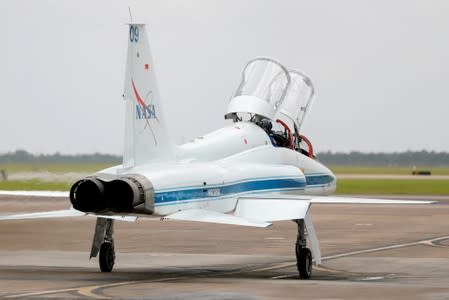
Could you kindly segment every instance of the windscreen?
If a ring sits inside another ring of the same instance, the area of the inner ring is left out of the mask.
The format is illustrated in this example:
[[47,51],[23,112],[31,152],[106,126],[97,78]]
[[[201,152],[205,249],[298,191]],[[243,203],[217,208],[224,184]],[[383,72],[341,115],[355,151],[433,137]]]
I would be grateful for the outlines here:
[[289,72],[278,62],[269,58],[257,58],[247,63],[242,75],[242,80],[234,96],[240,96],[245,95],[254,96],[267,102],[276,109],[280,106],[285,96],[290,80]]

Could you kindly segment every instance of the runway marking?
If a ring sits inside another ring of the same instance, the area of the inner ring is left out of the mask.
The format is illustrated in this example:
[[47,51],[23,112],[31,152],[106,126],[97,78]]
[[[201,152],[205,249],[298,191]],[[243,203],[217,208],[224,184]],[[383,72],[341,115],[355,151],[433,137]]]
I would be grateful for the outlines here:
[[[84,289],[87,293],[87,289],[91,288],[93,289],[101,286],[89,286],[85,287],[79,287],[62,289],[50,290],[20,294],[5,296],[5,298],[18,298],[34,296],[39,296],[53,294],[72,292],[77,292],[82,289],[83,291]],[[128,284],[136,283],[138,281],[129,281],[125,282],[112,283],[106,284],[102,286],[110,287],[123,285]],[[100,296],[96,295],[92,294],[93,295],[88,295],[81,293],[82,295],[86,295],[86,296],[98,298]],[[105,297],[101,297],[102,299]]]
[[102,289],[110,287],[125,285],[132,284],[137,284],[152,282],[161,282],[179,279],[183,277],[169,277],[171,278],[166,278],[150,280],[134,281],[125,282],[121,282],[114,284],[108,284],[92,286],[82,287],[77,289],[77,292],[82,295],[85,296],[92,298],[101,299],[110,299],[113,297],[110,297],[102,295],[95,294],[94,290]]
[[283,279],[296,277],[299,275],[293,275],[289,274],[291,275],[283,275],[271,277],[273,279]]
[[76,292],[84,296],[97,299],[111,299],[108,296],[95,294],[93,291],[97,289],[102,289],[106,288],[140,283],[151,282],[160,282],[174,280],[182,278],[180,277],[172,277],[170,278],[165,278],[152,280],[134,281],[130,281],[111,283],[100,285],[87,286],[70,288],[62,289],[50,290],[20,294],[5,296],[5,298],[18,298],[36,296],[41,296],[46,295],[63,293],[72,292]]
[[260,272],[267,271],[271,270],[280,269],[287,267],[295,266],[296,265],[296,261],[295,263],[289,262],[285,262],[287,263],[283,263],[268,267],[259,268],[257,269],[251,270],[251,272]]
[[90,298],[101,299],[109,299],[111,298],[103,295],[100,295],[93,293],[93,289],[94,290],[102,288],[112,287],[124,285],[137,283],[139,281],[129,281],[127,282],[121,282],[110,284],[99,285],[93,286],[89,286],[73,289],[79,294]]
[[385,277],[381,276],[378,276],[374,277],[368,277],[360,279],[362,281],[371,281],[385,279]]
[[[108,296],[95,294],[95,290],[118,286],[143,283],[168,281],[185,278],[187,276],[177,276],[179,277],[174,277],[151,280],[131,281],[118,282],[99,285],[86,286],[62,289],[50,290],[26,293],[4,296],[4,298],[19,298],[35,296],[39,296],[71,292],[76,292],[84,296],[97,299],[111,299]],[[329,260],[356,255],[408,247],[417,245],[436,246],[442,246],[434,243],[436,242],[449,239],[449,235],[417,241],[374,248],[362,250],[353,251],[332,255],[322,257],[322,260]],[[296,262],[286,262],[268,267],[258,268],[249,271],[250,272],[260,272],[285,268],[288,267],[296,266]],[[271,277],[274,279],[291,278],[296,277],[298,275],[288,274],[286,275],[282,275]],[[221,272],[221,274],[230,274],[248,272],[247,270],[237,270],[235,271],[229,271]],[[332,272],[340,272],[320,266],[314,267],[319,270],[321,269]],[[378,280],[377,276],[373,278],[368,277],[369,279],[364,280]]]
[[[350,256],[356,255],[376,252],[395,249],[402,248],[419,245],[425,245],[435,247],[446,247],[441,245],[439,245],[434,243],[443,240],[449,239],[449,235],[445,236],[442,236],[430,239],[422,240],[411,242],[380,247],[362,250],[353,251],[332,255],[322,257],[322,260],[330,260]],[[268,267],[261,268],[252,270],[252,272],[273,270],[296,266],[296,262],[289,262],[287,263],[283,263]],[[321,266],[316,266],[317,269],[321,268],[325,269]],[[282,276],[289,276],[287,275],[279,275]]]
[[442,240],[449,239],[449,235],[445,236],[443,236],[431,239],[421,240],[413,242],[398,244],[387,246],[369,249],[353,251],[344,253],[338,254],[322,257],[322,260],[328,260],[355,255],[369,253],[395,249],[407,247],[414,246],[421,244],[426,245],[430,245],[434,246],[434,242],[436,242]]

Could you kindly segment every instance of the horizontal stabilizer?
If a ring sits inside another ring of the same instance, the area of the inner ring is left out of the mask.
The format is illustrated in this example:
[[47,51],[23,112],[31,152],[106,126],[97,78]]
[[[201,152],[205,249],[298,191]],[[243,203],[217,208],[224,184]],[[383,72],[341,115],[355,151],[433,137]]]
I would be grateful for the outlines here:
[[14,220],[31,219],[52,218],[71,217],[75,217],[84,216],[87,214],[74,209],[66,209],[68,210],[64,210],[50,211],[44,212],[26,213],[22,214],[4,215],[0,215],[0,220]]
[[191,209],[178,212],[164,217],[164,219],[178,220],[187,221],[193,221],[213,223],[224,224],[236,225],[258,227],[267,227],[271,225],[270,223],[254,221],[249,220],[238,216],[230,215],[213,211],[206,210],[200,209]]
[[59,191],[16,191],[18,190],[12,191],[4,190],[0,190],[0,195],[21,196],[45,197],[64,197],[68,198],[69,196],[69,192]]
[[70,208],[72,209],[41,212],[17,214],[0,215],[0,221],[7,220],[13,220],[36,219],[60,218],[69,217],[73,217],[90,216],[116,220],[123,221],[133,222],[137,220],[136,216],[107,215],[99,215],[91,213],[87,214],[83,212]]

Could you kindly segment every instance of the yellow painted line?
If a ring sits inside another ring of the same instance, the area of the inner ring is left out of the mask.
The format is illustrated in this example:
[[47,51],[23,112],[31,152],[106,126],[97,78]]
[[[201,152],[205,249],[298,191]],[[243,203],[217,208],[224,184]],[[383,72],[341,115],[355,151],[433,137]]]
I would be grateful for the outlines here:
[[123,285],[138,284],[152,282],[161,282],[179,279],[183,277],[172,277],[170,278],[166,278],[151,280],[136,281],[122,282],[114,284],[109,284],[93,286],[83,287],[80,288],[76,291],[80,294],[91,298],[102,299],[110,299],[111,297],[104,296],[95,294],[93,291],[97,289],[101,289],[111,287],[119,286]]
[[118,286],[127,285],[131,284],[138,283],[138,281],[129,281],[125,282],[122,282],[110,284],[99,285],[93,286],[81,287],[75,290],[81,295],[86,296],[90,298],[101,299],[110,299],[111,297],[104,296],[102,295],[98,295],[93,293],[93,290],[103,288],[113,287]]
[[[152,280],[134,281],[129,281],[106,284],[62,289],[50,290],[26,293],[4,296],[4,298],[8,298],[10,299],[54,294],[70,292],[76,292],[84,296],[97,299],[109,299],[110,297],[95,294],[93,291],[96,289],[125,285],[146,283],[149,282],[161,282],[185,278],[181,276],[179,277],[175,277]],[[431,239],[420,240],[420,241],[397,244],[369,249],[354,251],[333,255],[322,257],[322,260],[330,260],[355,255],[383,251],[419,245],[436,246],[433,243],[437,241],[449,239],[449,235],[445,236],[442,236]],[[282,263],[273,266],[249,270],[249,272],[261,272],[295,266],[297,262],[288,262]],[[239,271],[224,272],[227,274],[239,273],[243,271],[239,270]],[[315,268],[329,271],[331,270],[323,267],[317,267]],[[290,275],[282,275],[278,278],[288,277]]]
[[[62,289],[50,290],[20,294],[5,296],[5,298],[18,298],[25,297],[38,296],[45,295],[62,293],[71,292],[78,292],[79,290],[94,289],[104,287],[110,287],[123,285],[130,284],[138,282],[139,281],[126,281],[128,282],[123,282],[113,283],[102,285],[95,286],[79,287]],[[93,294],[88,297],[93,297],[97,298],[100,296],[96,295],[93,295]],[[100,297],[103,298],[105,297]]]
[[107,284],[78,287],[62,289],[50,290],[34,292],[5,296],[5,298],[11,298],[9,299],[17,298],[38,296],[63,293],[72,292],[76,292],[84,296],[97,299],[109,299],[113,297],[111,297],[100,295],[95,294],[93,291],[97,289],[127,285],[144,283],[149,282],[160,282],[174,280],[182,278],[180,277],[170,277],[172,278],[167,278],[152,280],[134,281],[130,281],[111,283]]

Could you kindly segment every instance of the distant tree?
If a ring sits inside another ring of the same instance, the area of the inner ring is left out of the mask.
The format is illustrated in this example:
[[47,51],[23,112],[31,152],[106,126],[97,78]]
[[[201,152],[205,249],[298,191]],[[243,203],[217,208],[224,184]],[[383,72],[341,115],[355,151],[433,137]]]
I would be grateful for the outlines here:
[[91,154],[67,155],[62,154],[58,152],[54,154],[45,154],[35,155],[31,154],[24,150],[17,150],[17,151],[4,154],[0,154],[0,163],[110,163],[112,164],[121,162],[121,156],[106,154],[97,153]]
[[[338,153],[328,152],[323,152],[318,154],[318,159],[326,165],[357,166],[395,166],[410,167],[415,165],[420,166],[449,166],[449,153],[445,152],[423,151],[410,151],[398,153],[365,153],[354,151],[348,153],[336,152]],[[67,155],[57,152],[53,154],[49,154],[33,155],[24,150],[19,150],[0,155],[0,163],[103,163],[118,164],[122,160],[121,156],[115,155],[98,153],[73,155]]]
[[418,151],[414,152],[410,151],[398,153],[363,153],[354,151],[354,152],[345,153],[337,152],[338,153],[327,152],[319,153],[318,156],[319,160],[328,165],[340,165],[344,166],[348,165],[357,166],[395,166],[410,167],[415,165],[432,166],[449,166],[449,153],[445,152],[438,152]]

